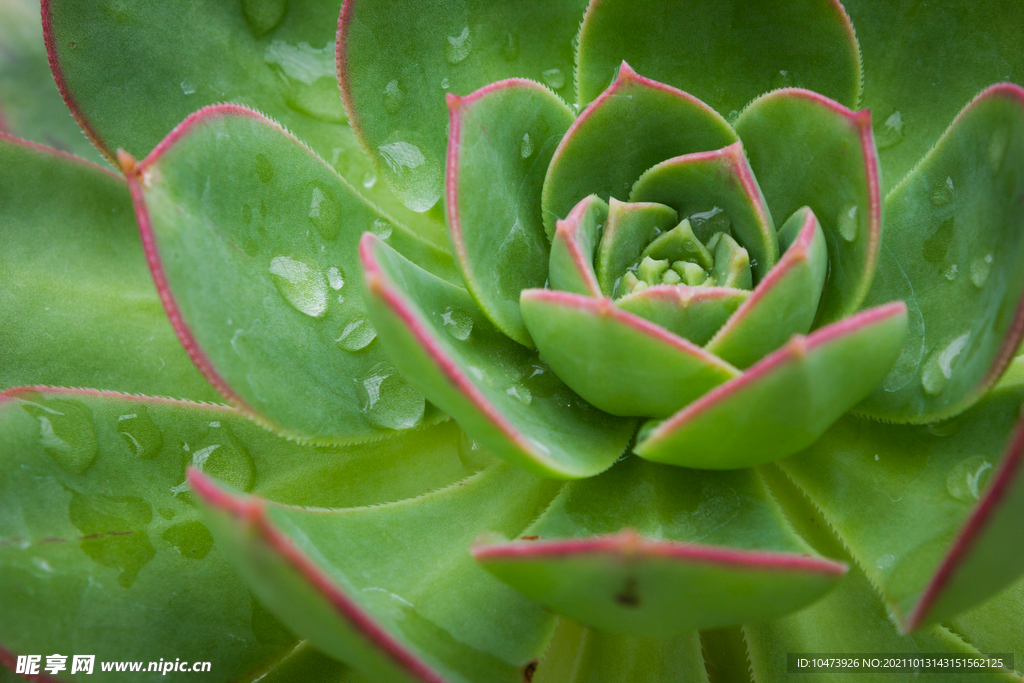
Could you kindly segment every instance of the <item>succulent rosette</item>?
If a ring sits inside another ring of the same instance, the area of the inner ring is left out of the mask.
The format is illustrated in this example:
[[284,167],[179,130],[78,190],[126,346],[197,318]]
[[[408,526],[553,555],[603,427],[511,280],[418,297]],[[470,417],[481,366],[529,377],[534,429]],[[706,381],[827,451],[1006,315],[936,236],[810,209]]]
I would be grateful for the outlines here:
[[[0,661],[32,680],[85,680],[85,672],[28,670],[25,655],[95,654],[100,661],[145,660],[138,679],[196,676],[177,660],[210,661],[209,678],[226,681],[606,682],[789,680],[789,653],[1017,654],[1014,663],[942,673],[944,680],[1020,680],[1024,643],[1024,426],[1024,363],[1017,357],[1024,332],[1024,88],[1024,20],[1015,3],[903,7],[903,3],[647,1],[387,2],[45,0],[39,34],[30,3],[0,4],[0,259]],[[65,104],[104,162],[59,112]],[[38,75],[47,61],[61,97]]]

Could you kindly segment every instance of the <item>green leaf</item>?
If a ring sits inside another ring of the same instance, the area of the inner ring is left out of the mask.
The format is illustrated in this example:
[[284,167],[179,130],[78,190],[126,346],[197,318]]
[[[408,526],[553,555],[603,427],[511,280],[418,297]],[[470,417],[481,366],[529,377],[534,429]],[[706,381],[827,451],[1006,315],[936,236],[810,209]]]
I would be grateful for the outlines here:
[[971,406],[993,386],[1018,350],[1024,330],[1024,209],[1024,88],[1002,84],[983,92],[962,111],[936,146],[886,199],[886,232],[883,253],[868,301],[875,304],[896,299],[905,300],[911,312],[910,329],[901,357],[885,381],[856,412],[890,421],[921,423],[952,416]]
[[[943,626],[933,626],[910,635],[900,634],[889,613],[858,563],[842,578],[838,585],[820,600],[806,608],[768,623],[743,625],[754,681],[769,683],[793,680],[793,675],[787,671],[787,653],[899,653],[905,656],[934,653],[977,654],[984,643],[969,643]],[[772,493],[783,502],[787,510],[801,513],[789,515],[794,525],[819,551],[833,557],[848,558],[839,538],[831,536],[827,522],[819,517],[800,492],[780,472],[768,477]],[[1007,683],[1021,680],[1011,674],[962,669],[942,672],[942,680],[957,683],[984,681]],[[812,680],[843,680],[851,677],[847,674],[809,674]],[[893,680],[900,680],[914,674],[893,672]],[[985,648],[986,654],[999,651]]]
[[184,354],[165,316],[146,266],[132,212],[130,196],[123,180],[109,171],[65,154],[16,139],[0,138],[0,274],[0,359],[0,389],[23,385],[76,385],[130,392],[214,400],[217,396]]
[[769,93],[748,105],[735,124],[772,215],[789,216],[802,207],[809,206],[821,223],[828,246],[830,268],[815,323],[818,328],[852,314],[861,306],[871,284],[881,242],[882,211],[877,153],[873,141],[868,110],[855,112],[814,92],[788,88]]
[[528,347],[532,345],[519,312],[519,292],[526,288],[543,286],[548,275],[549,248],[541,219],[541,193],[544,176],[555,147],[574,119],[571,110],[546,88],[525,79],[497,82],[464,98],[449,95],[450,136],[447,166],[446,206],[451,244],[465,284],[485,315],[507,335]]
[[259,109],[281,122],[312,147],[368,199],[440,247],[446,245],[441,213],[418,214],[408,210],[390,191],[363,153],[346,119],[336,82],[335,39],[340,3],[271,0],[171,2],[144,0],[127,4],[118,0],[46,0],[43,5],[46,45],[58,86],[74,118],[112,162],[117,149],[123,149],[142,159],[191,112],[211,104],[232,101]]
[[373,230],[401,248],[421,251],[442,273],[449,257],[384,218],[318,157],[274,123],[250,110],[230,104],[203,109],[188,119],[146,159],[128,171],[144,241],[154,278],[180,339],[209,380],[233,404],[276,431],[323,443],[367,440],[440,419],[440,415],[399,376],[376,341],[362,298],[363,283],[358,274],[357,240],[364,230]]
[[779,348],[794,334],[806,334],[810,329],[816,314],[828,267],[828,257],[824,235],[816,217],[811,210],[805,207],[789,218],[780,230],[779,237],[786,248],[780,261],[707,344],[707,351],[740,368],[747,368],[767,354]]
[[724,469],[753,466],[777,460],[807,447],[882,380],[897,357],[906,332],[906,307],[900,302],[865,311],[804,337],[796,335],[783,348],[768,356],[739,377],[715,389],[660,424],[648,423],[641,431],[634,452],[649,460],[689,467]]
[[810,547],[793,532],[759,476],[754,471],[714,472],[659,466],[631,456],[600,476],[567,484],[551,506],[515,541],[482,538],[474,545],[473,556],[495,575],[557,613],[608,632],[642,636],[677,636],[695,628],[712,628],[774,618],[811,602],[827,591],[845,571],[844,564],[809,555]]
[[[1020,653],[1024,652],[1024,631],[1011,625],[1024,623],[1024,579],[1018,579],[1011,585],[976,607],[948,621],[948,627],[967,641],[973,644],[984,652],[1007,652]],[[1023,668],[1019,660],[1015,660],[1014,667],[1019,675]]]
[[444,98],[446,91],[462,96],[501,79],[520,76],[542,81],[570,101],[574,89],[573,40],[585,7],[585,1],[552,2],[540,0],[490,2],[486,0],[426,0],[398,5],[384,0],[346,0],[338,26],[338,73],[346,109],[362,145],[403,203],[417,211],[427,210],[441,197],[448,117]]
[[793,3],[782,0],[744,0],[727,4],[702,0],[681,6],[668,3],[604,0],[589,7],[580,31],[578,59],[578,102],[582,106],[594,99],[614,77],[615,70],[624,59],[652,78],[693,94],[720,112],[736,115],[746,104],[769,89],[796,85],[816,91],[853,107],[859,100],[862,74],[858,44],[850,21],[840,3],[826,0]]
[[595,261],[595,273],[604,296],[614,296],[620,279],[628,269],[640,261],[644,250],[660,233],[668,230],[679,221],[676,211],[662,204],[635,202],[626,203],[611,196],[607,219]]
[[718,149],[736,141],[736,135],[722,117],[699,100],[681,91],[641,76],[623,62],[613,83],[579,115],[558,146],[544,182],[542,201],[544,223],[549,238],[553,236],[556,220],[566,217],[579,200],[591,193],[604,199],[611,197],[625,201],[633,185],[643,172],[660,162],[681,155]]
[[0,132],[39,142],[95,162],[102,162],[102,157],[84,135],[68,112],[52,79],[43,40],[38,0],[5,0],[0,6]]
[[[689,216],[696,213],[718,210],[728,216],[733,234],[741,245],[748,251],[757,281],[765,277],[778,261],[779,251],[774,224],[763,196],[743,151],[742,143],[737,142],[719,150],[691,154],[667,160],[649,169],[634,184],[630,193],[630,201],[654,202],[672,206],[680,215]],[[712,235],[701,233],[698,238],[706,242]]]
[[417,498],[388,505],[338,510],[314,510],[269,505],[264,501],[230,492],[194,469],[189,480],[202,497],[213,533],[244,579],[275,614],[319,649],[356,667],[375,681],[512,683],[522,680],[523,670],[542,651],[551,630],[551,619],[541,608],[490,576],[465,551],[472,538],[485,529],[517,534],[550,500],[559,485],[500,464],[457,484]]
[[651,322],[697,345],[706,344],[730,317],[734,315],[751,293],[746,290],[710,286],[690,287],[679,285],[656,285],[628,295],[614,302],[619,308]]
[[502,335],[476,308],[467,292],[435,277],[413,265],[372,235],[366,235],[361,244],[361,259],[368,287],[368,311],[390,355],[409,382],[457,420],[463,429],[499,457],[542,476],[568,478],[592,476],[608,468],[623,453],[633,433],[636,421],[608,416],[574,395],[532,352]]
[[607,633],[582,626],[561,618],[544,659],[538,667],[531,683],[652,683],[656,681],[686,681],[690,683],[709,683],[701,650],[701,641],[696,631],[687,632],[679,636],[647,638]]
[[[184,477],[189,464],[240,488],[301,505],[370,505],[416,495],[459,480],[472,472],[459,459],[460,430],[451,425],[433,427],[369,446],[323,449],[284,442],[227,407],[84,390],[20,389],[0,394],[0,602],[4,607],[0,643],[6,651],[21,654],[95,654],[98,660],[174,661],[175,657],[213,662],[212,681],[243,680],[258,669],[271,669],[296,646],[296,640],[249,594],[203,523]],[[152,672],[135,680],[167,680]]]
[[561,380],[594,406],[614,415],[666,417],[713,388],[739,375],[735,368],[691,342],[641,318],[619,309],[611,300],[551,290],[536,289],[523,291],[521,305],[524,318],[543,360]]
[[[1017,578],[1024,569],[1020,521],[1024,502],[1020,472],[1024,449],[1024,432],[1019,426],[1007,445],[1006,436],[1017,422],[1024,393],[1024,363],[1018,362],[1000,385],[972,409],[949,422],[925,426],[885,425],[850,417],[839,423],[805,453],[780,464],[829,522],[881,592],[905,631],[946,619],[988,597]],[[866,521],[885,519],[883,526]]]
[[1020,21],[1020,5],[1013,0],[988,0],[971,3],[951,2],[918,4],[874,2],[870,0],[843,0],[857,30],[865,63],[863,106],[870,108],[875,120],[875,137],[880,153],[886,192],[900,182],[942,134],[964,103],[992,83],[1011,80],[1023,85],[1024,63],[1024,22]]
[[594,270],[594,255],[600,242],[608,216],[608,204],[595,195],[590,195],[579,202],[565,220],[559,220],[552,241],[548,276],[550,289],[601,298],[602,292]]

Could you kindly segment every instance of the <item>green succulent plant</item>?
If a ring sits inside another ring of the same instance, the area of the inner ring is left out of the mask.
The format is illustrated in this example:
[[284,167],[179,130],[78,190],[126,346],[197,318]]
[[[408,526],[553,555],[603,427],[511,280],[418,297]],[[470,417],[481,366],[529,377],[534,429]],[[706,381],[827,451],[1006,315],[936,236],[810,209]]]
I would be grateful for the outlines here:
[[[843,672],[790,672],[789,653],[1016,653],[1002,669],[946,671],[941,680],[1020,680],[1024,646],[1024,422],[1024,88],[1024,11],[1014,2],[739,1],[491,0],[198,1],[42,0],[41,26],[32,0],[0,0],[0,657],[13,672],[26,654],[43,656],[30,680],[114,680],[125,672],[45,670],[47,654],[143,662],[131,680],[197,677],[177,660],[210,662],[207,680],[459,683],[845,680]],[[907,670],[877,680],[913,679]]]

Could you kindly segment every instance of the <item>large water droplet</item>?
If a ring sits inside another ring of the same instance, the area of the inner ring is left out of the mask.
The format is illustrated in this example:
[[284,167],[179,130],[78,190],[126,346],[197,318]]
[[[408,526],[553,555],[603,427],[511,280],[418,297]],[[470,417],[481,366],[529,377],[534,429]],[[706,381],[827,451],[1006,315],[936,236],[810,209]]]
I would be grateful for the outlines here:
[[971,504],[980,499],[986,484],[993,470],[993,464],[982,456],[972,456],[960,462],[952,469],[947,477],[946,483],[948,492],[954,499],[966,503]]
[[957,277],[958,271],[958,264],[951,264],[944,272],[944,277],[948,280],[953,281]]
[[275,39],[264,50],[264,61],[277,67],[289,78],[311,86],[320,78],[335,78],[336,70],[334,41],[330,41],[322,48],[313,48],[308,42],[300,42],[294,46],[279,39]]
[[310,194],[310,204],[308,214],[309,221],[314,227],[323,239],[330,241],[336,239],[340,231],[341,225],[341,207],[333,189],[326,184],[318,181],[314,181],[307,184]]
[[186,77],[180,84],[182,91],[185,95],[190,95],[195,93],[196,89],[190,80]]
[[520,150],[521,158],[525,160],[532,156],[535,150],[533,141],[528,132],[524,134],[520,144]]
[[105,495],[86,496],[72,490],[68,513],[69,519],[82,535],[81,548],[83,552],[100,565],[113,568],[119,571],[117,579],[119,585],[127,589],[133,584],[139,572],[156,554],[146,530],[153,517],[151,505],[143,499],[129,496],[120,497]]
[[256,477],[256,468],[248,449],[234,434],[228,426],[218,422],[212,422],[203,446],[191,452],[188,464],[195,468],[229,486],[242,491],[251,491]]
[[506,389],[506,394],[514,398],[522,404],[527,406],[532,403],[532,395],[529,389],[524,384],[516,383]]
[[859,224],[858,217],[858,209],[857,205],[853,205],[840,212],[838,219],[838,230],[841,237],[848,242],[853,242],[857,237]]
[[248,24],[255,37],[260,38],[277,26],[283,18],[287,9],[288,0],[242,0],[243,13]]
[[162,535],[163,540],[170,544],[184,557],[190,559],[203,559],[213,547],[213,538],[206,526],[198,521],[173,524],[165,530]]
[[322,273],[302,262],[285,256],[281,256],[273,258],[269,271],[275,285],[284,299],[298,311],[312,317],[322,317],[327,309],[327,284]]
[[876,562],[876,567],[880,570],[885,570],[893,566],[895,562],[895,556],[892,554],[886,554],[879,557]]
[[448,36],[445,48],[445,53],[447,61],[453,65],[460,63],[468,56],[472,46],[469,28],[467,25],[457,36]]
[[328,283],[331,289],[336,291],[341,290],[345,283],[344,272],[338,267],[333,266],[328,268],[327,273]]
[[396,114],[401,108],[404,101],[405,94],[398,79],[392,79],[385,87],[383,94],[383,104],[386,111],[390,114]]
[[902,119],[902,115],[900,111],[896,111],[883,122],[879,125],[875,126],[874,135],[877,149],[882,150],[891,148],[902,142],[904,138],[904,123]]
[[559,68],[553,68],[542,71],[542,81],[554,90],[558,90],[564,87],[566,83],[566,79],[563,71]]
[[500,460],[467,434],[462,432],[457,449],[458,455],[463,465],[467,470],[474,471],[479,471],[492,464],[500,462]]
[[520,53],[520,41],[519,37],[516,33],[508,32],[505,37],[502,47],[502,55],[506,61],[513,61],[517,59]]
[[361,181],[364,188],[368,189],[372,189],[375,185],[377,181],[377,177],[376,173],[371,170],[366,172],[363,176]]
[[930,263],[939,264],[945,260],[950,246],[953,240],[955,233],[955,216],[952,216],[946,220],[941,222],[935,229],[934,233],[923,242],[923,248],[922,255],[924,259]]
[[953,202],[954,194],[954,184],[951,177],[947,177],[945,181],[939,182],[933,188],[931,196],[931,200],[932,204],[938,207],[946,206]]
[[982,257],[975,258],[972,262],[970,268],[970,275],[972,283],[979,288],[984,287],[990,275],[994,258],[993,254],[989,253]]
[[128,449],[132,454],[141,459],[150,459],[155,457],[159,454],[163,444],[163,435],[150,416],[145,406],[139,405],[130,413],[120,415],[117,424],[117,431],[121,436]]
[[392,366],[382,362],[375,365],[361,378],[357,380],[357,390],[361,403],[361,410],[371,424],[384,428],[400,430],[416,426],[422,419],[425,407],[425,401]]
[[339,347],[347,351],[358,351],[363,349],[373,342],[377,335],[376,330],[361,313],[353,313],[344,317],[338,331],[338,335],[335,340]]
[[388,138],[388,142],[377,148],[384,162],[384,172],[393,191],[406,206],[416,212],[425,212],[436,204],[441,194],[441,186],[438,180],[440,172],[440,161],[426,158],[419,146],[406,138],[410,134],[402,133],[395,133]]
[[92,464],[98,453],[98,442],[93,423],[92,413],[85,405],[75,401],[47,399],[40,397],[31,399],[23,399],[22,408],[37,420],[39,428],[39,439],[44,450],[62,469],[75,474],[81,474]]
[[970,339],[970,331],[953,340],[943,348],[934,350],[923,366],[921,380],[924,391],[930,395],[939,395],[947,386],[962,352]]
[[472,316],[463,311],[449,307],[441,316],[443,325],[446,332],[459,341],[465,341],[472,332],[473,324]]
[[388,239],[391,235],[393,231],[392,225],[387,221],[380,219],[375,219],[370,226],[370,231],[375,235],[381,239],[384,240]]

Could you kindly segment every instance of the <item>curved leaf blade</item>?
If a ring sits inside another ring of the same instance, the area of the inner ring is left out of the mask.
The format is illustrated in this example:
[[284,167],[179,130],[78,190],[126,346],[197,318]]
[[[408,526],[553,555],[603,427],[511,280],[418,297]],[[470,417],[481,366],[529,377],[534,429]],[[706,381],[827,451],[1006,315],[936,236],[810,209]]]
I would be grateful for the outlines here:
[[602,293],[594,268],[594,256],[600,242],[605,224],[608,220],[608,205],[594,194],[581,200],[565,220],[557,221],[555,234],[552,241],[548,275],[550,289],[601,298]]
[[901,303],[893,303],[863,312],[804,337],[796,335],[784,347],[760,361],[741,376],[722,385],[660,424],[653,423],[641,433],[634,453],[653,461],[700,468],[727,469],[760,465],[790,455],[810,445],[881,380],[897,358],[906,330],[906,307]]
[[817,93],[792,87],[769,93],[749,104],[737,120],[735,126],[773,216],[789,216],[802,207],[809,206],[821,223],[828,246],[830,269],[815,322],[815,328],[835,322],[857,311],[869,291],[881,244],[882,212],[878,158],[874,143],[868,110],[856,112]]
[[372,235],[367,234],[359,247],[368,290],[367,306],[373,322],[389,352],[410,383],[456,419],[465,431],[504,460],[545,477],[572,478],[592,476],[610,467],[624,451],[634,429],[636,421],[609,416],[578,398],[531,352],[503,335],[476,309],[468,292],[434,277],[407,261]]
[[982,92],[963,110],[929,154],[886,199],[886,227],[885,248],[868,301],[876,304],[897,298],[906,300],[915,313],[903,354],[886,381],[856,411],[861,414],[891,421],[921,423],[946,418],[967,409],[994,385],[1013,358],[1024,334],[1024,226],[1024,89],[1004,83]]
[[486,316],[509,337],[527,346],[533,346],[519,312],[519,293],[525,288],[543,286],[548,274],[549,248],[541,219],[541,192],[545,171],[557,144],[573,120],[572,111],[550,91],[533,81],[514,79],[492,84],[466,97],[447,96],[450,116],[446,180],[446,207],[450,240],[464,283]]
[[740,375],[735,368],[691,342],[641,318],[621,310],[610,299],[540,289],[524,291],[522,297],[523,316],[544,360],[559,378],[591,404],[613,415],[645,417],[666,417],[715,387]]
[[751,293],[747,290],[708,286],[692,287],[677,285],[655,285],[620,298],[614,303],[621,309],[655,324],[696,345],[704,345],[718,332],[724,323],[739,310]]
[[666,232],[678,223],[678,214],[670,207],[660,204],[637,202],[623,202],[612,196],[608,202],[609,210],[602,237],[594,264],[596,276],[601,290],[605,296],[615,296],[618,283],[630,267],[639,262],[644,251],[660,232]]
[[578,59],[578,101],[581,106],[595,99],[613,77],[615,69],[625,59],[650,77],[695,95],[723,114],[737,114],[749,102],[770,89],[794,85],[819,92],[853,107],[859,102],[862,76],[858,44],[851,21],[838,0],[818,0],[796,4],[778,0],[745,0],[726,5],[707,0],[680,5],[645,3],[641,6],[622,0],[602,0],[590,3],[580,31]]
[[641,76],[623,62],[614,82],[578,116],[558,146],[547,172],[543,187],[542,206],[545,227],[549,238],[553,236],[556,220],[566,217],[578,201],[593,193],[607,201],[612,196],[623,201],[629,196],[630,188],[645,170],[666,159],[686,154],[722,148],[736,141],[736,135],[722,117],[698,99],[679,90]]

